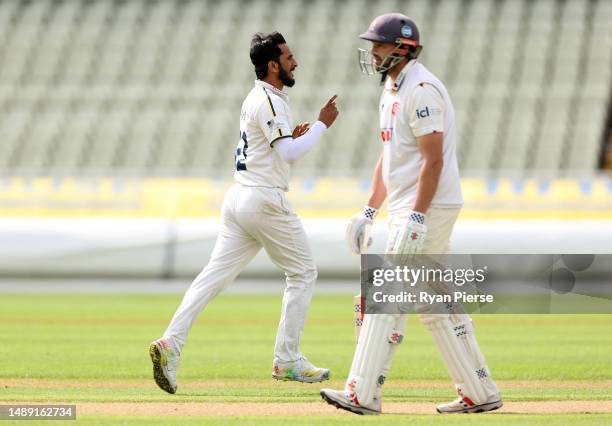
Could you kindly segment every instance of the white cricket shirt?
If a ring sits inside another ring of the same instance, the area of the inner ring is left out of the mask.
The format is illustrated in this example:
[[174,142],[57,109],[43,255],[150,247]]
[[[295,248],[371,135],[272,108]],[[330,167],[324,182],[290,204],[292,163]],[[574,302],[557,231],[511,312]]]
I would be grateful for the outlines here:
[[411,60],[402,70],[393,84],[388,78],[380,100],[380,124],[383,147],[383,178],[387,191],[388,213],[395,213],[401,210],[411,209],[416,198],[418,181],[423,159],[415,138],[435,132],[444,132],[443,153],[443,167],[440,177],[438,187],[431,204],[436,207],[457,207],[463,204],[456,154],[456,133],[454,108],[444,84],[416,60]]
[[260,80],[256,80],[253,88],[245,99],[241,107],[240,124],[240,138],[235,153],[236,170],[234,176],[236,181],[242,185],[280,188],[287,192],[290,172],[290,167],[272,147],[274,141],[286,137],[292,137],[292,120],[287,95],[273,86]]

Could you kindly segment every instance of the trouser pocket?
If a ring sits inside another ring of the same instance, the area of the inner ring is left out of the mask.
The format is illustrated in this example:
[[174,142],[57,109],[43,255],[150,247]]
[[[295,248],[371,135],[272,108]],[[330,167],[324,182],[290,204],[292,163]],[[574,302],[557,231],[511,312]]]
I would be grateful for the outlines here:
[[291,212],[290,207],[286,198],[282,190],[270,188],[262,188],[261,193],[263,196],[264,201],[262,204],[262,209],[264,213],[275,215],[289,215]]

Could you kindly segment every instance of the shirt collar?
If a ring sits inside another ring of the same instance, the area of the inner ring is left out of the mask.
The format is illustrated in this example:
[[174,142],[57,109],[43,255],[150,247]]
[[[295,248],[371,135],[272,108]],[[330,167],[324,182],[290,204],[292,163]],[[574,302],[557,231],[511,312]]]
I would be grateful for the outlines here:
[[288,95],[284,92],[283,91],[278,89],[272,85],[268,83],[258,79],[256,80],[255,81],[255,85],[263,87],[271,91],[282,98],[286,101],[288,100]]
[[391,91],[398,91],[403,83],[406,77],[410,70],[414,68],[417,62],[416,59],[412,59],[405,65],[396,78],[394,83],[391,83],[391,79],[387,78],[387,80],[385,83],[385,89]]

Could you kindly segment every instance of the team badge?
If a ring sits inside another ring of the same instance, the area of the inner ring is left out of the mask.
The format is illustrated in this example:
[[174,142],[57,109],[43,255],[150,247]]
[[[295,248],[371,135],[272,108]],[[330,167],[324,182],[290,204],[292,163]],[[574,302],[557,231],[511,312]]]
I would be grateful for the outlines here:
[[407,38],[411,38],[413,33],[412,34],[412,29],[410,25],[406,24],[403,27],[402,25],[401,32],[402,36],[406,37]]

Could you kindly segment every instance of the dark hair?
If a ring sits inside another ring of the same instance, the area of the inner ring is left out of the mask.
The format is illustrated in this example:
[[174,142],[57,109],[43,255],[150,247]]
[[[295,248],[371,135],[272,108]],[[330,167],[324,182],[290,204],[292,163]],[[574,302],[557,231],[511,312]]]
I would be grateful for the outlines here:
[[269,61],[274,61],[278,62],[281,54],[281,50],[278,46],[286,43],[285,38],[277,31],[267,34],[259,32],[253,35],[250,48],[250,55],[251,61],[255,67],[255,72],[258,79],[266,78],[268,66]]

